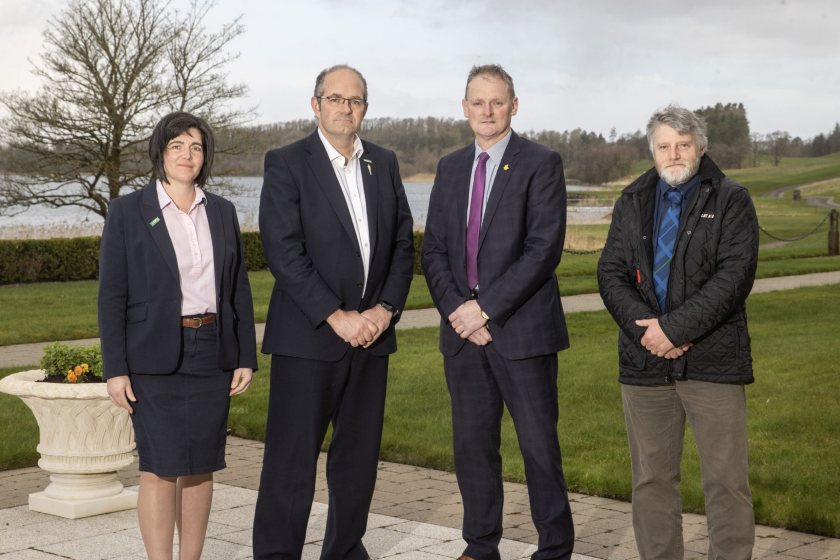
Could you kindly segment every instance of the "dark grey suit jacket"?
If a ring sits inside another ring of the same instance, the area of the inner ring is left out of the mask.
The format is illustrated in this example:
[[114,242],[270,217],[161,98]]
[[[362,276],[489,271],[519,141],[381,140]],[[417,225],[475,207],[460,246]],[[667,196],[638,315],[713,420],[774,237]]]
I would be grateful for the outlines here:
[[[480,288],[479,305],[491,318],[489,327],[496,349],[507,359],[520,359],[553,353],[568,347],[569,341],[559,295],[555,271],[560,259],[564,240],[566,219],[566,191],[561,157],[555,152],[512,133],[491,190],[483,218],[479,241],[478,267]],[[440,159],[432,191],[424,236],[422,264],[432,297],[441,315],[440,351],[448,357],[457,354],[466,342],[448,325],[447,317],[470,296],[466,277],[465,250],[467,206],[470,177],[475,154],[474,143]]]
[[[413,274],[413,223],[394,152],[364,141],[361,161],[369,227],[371,254],[366,290],[363,295],[364,272],[360,249],[347,205],[332,165],[316,130],[306,138],[267,153],[259,216],[261,237],[267,262],[276,280],[269,307],[262,351],[266,353],[327,361],[339,361],[349,347],[325,321],[337,308],[362,311],[384,300],[402,310]],[[375,355],[385,355],[396,351],[395,320],[368,350]]]
[[[100,247],[98,313],[103,362],[103,378],[135,373],[165,374],[175,372],[181,353],[180,317],[182,297],[176,256],[160,207],[156,190],[156,180],[141,189],[112,201],[106,219]],[[257,368],[255,331],[251,292],[245,265],[238,221],[234,207],[229,201],[205,191],[207,216],[213,245],[217,304],[218,366],[224,370],[232,370],[240,367]]]

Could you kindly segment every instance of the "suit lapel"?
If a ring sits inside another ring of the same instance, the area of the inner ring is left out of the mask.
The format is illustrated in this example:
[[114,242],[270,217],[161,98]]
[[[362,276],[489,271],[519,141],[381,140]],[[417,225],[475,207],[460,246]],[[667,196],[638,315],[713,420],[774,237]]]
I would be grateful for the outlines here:
[[345,199],[331,162],[316,130],[307,140],[306,147],[308,154],[308,165],[314,174],[321,189],[340,222],[350,238],[356,240],[356,235]]
[[148,230],[174,277],[178,282],[180,277],[178,270],[177,259],[173,245],[163,218],[157,194],[156,181],[150,182],[150,184],[143,188],[141,210],[145,226]]
[[488,201],[483,216],[479,240],[479,251],[486,236],[487,231],[491,223],[504,191],[508,184],[511,173],[511,168],[515,168],[517,158],[520,150],[519,141],[519,137],[515,133],[511,132],[511,137],[498,168],[492,186]]
[[457,211],[457,246],[466,248],[466,232],[468,212],[467,204],[468,206],[471,179],[470,176],[475,158],[475,145],[473,144],[464,149],[463,157],[461,159],[454,175],[454,184],[457,191],[456,201]]
[[209,196],[205,192],[205,209],[209,226],[213,248],[216,294],[222,294],[222,274],[224,269],[225,223],[222,217],[220,204],[213,202]]
[[365,196],[369,234],[370,250],[370,257],[371,263],[376,247],[378,218],[379,184],[380,178],[384,171],[382,166],[377,166],[367,149],[363,140],[363,145],[365,149],[360,159],[360,168]]

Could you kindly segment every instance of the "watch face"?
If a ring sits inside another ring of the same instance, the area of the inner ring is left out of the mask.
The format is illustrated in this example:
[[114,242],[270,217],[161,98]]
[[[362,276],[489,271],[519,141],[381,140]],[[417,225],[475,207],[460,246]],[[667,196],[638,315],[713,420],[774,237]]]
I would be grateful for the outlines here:
[[390,312],[394,312],[394,307],[390,304],[386,302],[383,301],[378,303],[385,309]]

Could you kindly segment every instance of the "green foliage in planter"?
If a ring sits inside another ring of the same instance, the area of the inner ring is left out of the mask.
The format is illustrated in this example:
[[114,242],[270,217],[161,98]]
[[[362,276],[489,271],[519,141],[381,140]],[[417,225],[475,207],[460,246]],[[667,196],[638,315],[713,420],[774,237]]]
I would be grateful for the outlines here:
[[55,342],[45,347],[44,354],[41,360],[41,368],[45,371],[47,378],[57,381],[77,382],[101,382],[102,360],[100,346],[96,345],[86,347],[72,346],[59,342]]

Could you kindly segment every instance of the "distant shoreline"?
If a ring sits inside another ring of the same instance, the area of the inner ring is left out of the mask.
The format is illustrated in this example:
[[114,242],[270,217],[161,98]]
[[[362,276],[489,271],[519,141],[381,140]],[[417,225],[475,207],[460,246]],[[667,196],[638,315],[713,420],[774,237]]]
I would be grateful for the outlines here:
[[[8,240],[87,237],[101,235],[103,219],[95,213],[71,207],[57,208],[36,207],[4,220],[4,227],[0,229],[0,239]],[[612,204],[610,199],[608,206],[603,200],[601,187],[568,185],[570,201],[567,218],[569,224],[607,223]],[[233,177],[231,192],[224,195],[236,206],[242,231],[254,231],[258,229],[258,217],[259,195],[262,185],[262,177]],[[406,193],[414,218],[416,230],[422,230],[425,223],[428,201],[434,178],[433,174],[423,173],[404,178]]]

